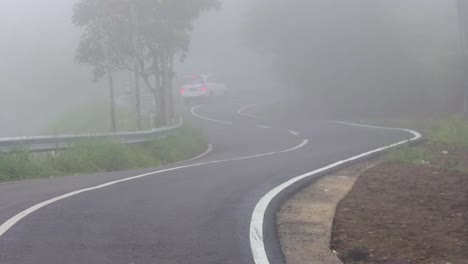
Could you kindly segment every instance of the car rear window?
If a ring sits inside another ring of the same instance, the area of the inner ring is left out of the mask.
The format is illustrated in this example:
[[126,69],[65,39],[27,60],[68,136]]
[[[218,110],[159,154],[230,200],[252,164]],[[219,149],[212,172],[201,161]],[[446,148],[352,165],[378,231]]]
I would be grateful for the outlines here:
[[199,76],[195,76],[191,77],[186,77],[184,80],[184,84],[187,85],[204,84],[204,79]]

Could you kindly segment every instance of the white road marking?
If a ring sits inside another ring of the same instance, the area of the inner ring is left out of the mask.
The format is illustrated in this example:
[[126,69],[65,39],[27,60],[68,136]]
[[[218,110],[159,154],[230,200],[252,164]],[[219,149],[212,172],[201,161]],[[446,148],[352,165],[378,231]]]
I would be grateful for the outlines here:
[[209,144],[207,149],[201,154],[193,158],[187,160],[174,163],[174,164],[178,164],[192,161],[199,159],[209,154],[213,149],[213,145],[211,144]]
[[219,120],[210,118],[200,115],[194,111],[204,105],[199,105],[197,106],[192,107],[191,112],[193,115],[199,118],[213,122],[229,125],[232,125],[233,123],[234,122]]
[[[175,167],[152,172],[147,173],[127,178],[106,183],[92,187],[79,190],[62,195],[45,201],[37,204],[21,212],[9,219],[0,226],[0,237],[6,233],[10,229],[20,221],[32,213],[46,206],[64,199],[83,193],[104,188],[107,187],[118,184],[147,177],[163,173],[187,168],[191,168],[206,165],[226,162],[243,160],[256,158],[263,157],[276,154],[284,153],[284,151],[280,151],[278,152],[272,152],[251,156],[229,159],[221,160],[217,160],[193,164]],[[295,149],[304,146],[304,142],[298,146],[293,149]]]
[[301,134],[298,132],[294,131],[290,130],[292,131],[288,131],[293,135],[298,136]]
[[240,115],[242,115],[242,112],[249,108],[253,106],[254,105],[249,105],[251,104],[244,106],[239,109],[238,109],[237,113]]
[[394,130],[407,132],[413,134],[415,137],[416,138],[408,141],[412,141],[420,139],[423,136],[418,132],[413,130],[402,128],[397,128],[378,126],[369,125],[354,123],[350,122],[334,121],[330,121],[328,122],[335,123],[345,125],[347,125],[361,127],[376,129],[390,130]]
[[267,129],[271,129],[271,127],[270,126],[262,125],[256,125],[256,127],[261,128]]
[[294,151],[303,147],[309,143],[309,140],[304,139],[302,143],[299,145],[293,148],[286,150],[281,151],[281,153],[285,153],[289,152]]
[[244,106],[240,108],[237,112],[239,115],[248,117],[256,119],[260,119],[259,117],[251,114],[248,114],[244,113],[246,110],[255,106],[260,105],[258,104],[251,104]]
[[280,185],[269,192],[259,200],[255,208],[252,215],[250,227],[250,241],[251,249],[255,263],[258,264],[269,264],[269,262],[264,243],[264,239],[263,230],[265,213],[272,200],[281,192],[293,184],[308,177],[314,176],[325,171],[364,157],[377,153],[420,139],[422,135],[415,131],[407,129],[393,128],[373,126],[357,124],[345,122],[332,121],[341,124],[378,129],[397,130],[411,133],[414,137],[408,140],[403,141],[367,152],[344,160],[339,161],[324,167],[296,177]]
[[245,157],[238,158],[232,159],[232,161],[236,161],[250,159],[255,158],[268,156],[273,155],[280,153],[282,152],[270,152],[268,153],[262,154],[249,156]]

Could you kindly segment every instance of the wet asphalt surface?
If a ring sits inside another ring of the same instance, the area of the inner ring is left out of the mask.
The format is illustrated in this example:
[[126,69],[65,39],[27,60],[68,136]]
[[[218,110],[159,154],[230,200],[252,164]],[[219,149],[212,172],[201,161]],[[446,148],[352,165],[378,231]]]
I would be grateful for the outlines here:
[[[194,117],[187,108],[186,119],[201,128],[213,147],[213,151],[196,161],[163,167],[168,168],[217,160],[222,162],[205,164],[169,171],[91,191],[58,201],[34,212],[17,223],[0,238],[0,264],[62,264],[66,263],[109,264],[189,263],[193,264],[224,263],[228,264],[253,263],[249,240],[249,226],[253,210],[260,198],[273,188],[294,177],[343,159],[412,137],[409,133],[348,126],[302,118],[290,118],[284,119],[269,117],[255,119],[237,114],[238,110],[249,102],[230,101],[203,105],[196,110],[198,114],[212,119],[233,122],[229,125]],[[66,177],[0,185],[0,224],[18,213],[38,203],[69,192],[161,169],[163,168]],[[284,153],[279,152],[300,145],[304,139],[310,140],[308,144],[296,150]],[[272,263],[281,263],[282,259],[274,254],[270,257]],[[275,153],[266,156],[248,157],[266,153]],[[291,130],[301,134],[291,135]],[[267,241],[278,245],[279,241]],[[255,108],[245,112],[254,113]]]

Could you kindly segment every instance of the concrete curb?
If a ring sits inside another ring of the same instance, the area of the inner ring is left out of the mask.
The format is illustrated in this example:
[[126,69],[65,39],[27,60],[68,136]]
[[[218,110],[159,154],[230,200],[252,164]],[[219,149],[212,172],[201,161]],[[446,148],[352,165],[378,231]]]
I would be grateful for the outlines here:
[[282,206],[277,219],[277,226],[281,244],[286,260],[287,264],[294,264],[309,263],[312,259],[315,263],[332,264],[343,264],[337,256],[331,249],[332,234],[334,218],[337,206],[342,199],[347,195],[354,185],[357,179],[367,170],[379,164],[379,160],[372,160],[369,162],[363,162],[338,171],[321,178],[313,184],[305,188],[300,192],[296,194]]

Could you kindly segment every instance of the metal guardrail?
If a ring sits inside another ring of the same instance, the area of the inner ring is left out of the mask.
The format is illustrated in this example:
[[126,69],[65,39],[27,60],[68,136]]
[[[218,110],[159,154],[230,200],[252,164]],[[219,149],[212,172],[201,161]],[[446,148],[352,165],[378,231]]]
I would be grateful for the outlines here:
[[147,131],[133,132],[107,133],[88,134],[70,135],[44,136],[18,137],[0,138],[0,153],[6,153],[21,149],[25,149],[34,152],[46,152],[62,150],[67,148],[80,141],[92,139],[113,139],[123,144],[131,144],[148,142],[158,137],[166,136],[170,132],[183,126],[183,121],[181,118],[176,125],[172,126],[164,127]]

